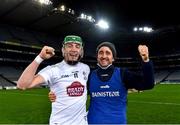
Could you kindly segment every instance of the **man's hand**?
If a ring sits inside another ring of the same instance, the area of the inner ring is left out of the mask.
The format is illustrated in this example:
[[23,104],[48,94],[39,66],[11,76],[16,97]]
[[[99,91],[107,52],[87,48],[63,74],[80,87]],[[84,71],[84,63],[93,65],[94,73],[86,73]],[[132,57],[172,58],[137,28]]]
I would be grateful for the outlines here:
[[56,100],[56,94],[55,96],[54,92],[50,91],[48,94],[49,99],[51,102],[55,102]]
[[148,47],[145,45],[139,45],[138,48],[138,50],[142,59],[144,62],[148,62],[149,60],[149,54]]
[[42,59],[48,59],[55,55],[55,51],[54,53],[55,49],[53,48],[48,46],[44,46],[41,51],[39,55]]

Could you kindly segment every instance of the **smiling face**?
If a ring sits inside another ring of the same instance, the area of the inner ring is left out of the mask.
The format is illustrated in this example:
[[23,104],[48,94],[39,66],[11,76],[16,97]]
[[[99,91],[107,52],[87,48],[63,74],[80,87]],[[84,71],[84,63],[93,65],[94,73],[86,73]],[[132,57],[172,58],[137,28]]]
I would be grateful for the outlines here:
[[110,48],[105,46],[102,46],[98,51],[97,56],[97,60],[100,66],[105,67],[106,67],[111,64],[112,64],[114,60],[112,52]]
[[83,52],[82,48],[83,49],[81,45],[79,43],[75,43],[71,42],[70,43],[66,43],[62,49],[62,52],[65,60],[68,64],[72,64],[72,65],[77,63],[81,57],[82,55],[82,50]]

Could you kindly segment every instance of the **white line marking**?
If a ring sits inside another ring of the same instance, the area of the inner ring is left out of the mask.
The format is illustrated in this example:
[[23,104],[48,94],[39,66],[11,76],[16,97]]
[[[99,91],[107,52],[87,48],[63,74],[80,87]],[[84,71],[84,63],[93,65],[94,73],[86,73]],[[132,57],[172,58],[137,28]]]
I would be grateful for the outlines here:
[[141,101],[134,101],[131,100],[127,102],[141,103],[151,104],[164,105],[171,105],[180,106],[180,104],[179,103],[175,103],[161,102],[155,102]]

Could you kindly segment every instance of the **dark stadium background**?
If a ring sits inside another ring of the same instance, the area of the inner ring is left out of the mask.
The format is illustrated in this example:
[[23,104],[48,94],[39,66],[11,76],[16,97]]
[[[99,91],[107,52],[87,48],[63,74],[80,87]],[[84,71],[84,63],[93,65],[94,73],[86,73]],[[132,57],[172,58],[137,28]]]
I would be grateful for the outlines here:
[[[49,60],[43,62],[43,63],[39,69],[50,64],[53,64],[62,60],[61,52],[60,50],[63,39],[66,35],[81,35],[85,44],[85,55],[82,61],[88,64],[92,68],[96,68],[96,47],[100,42],[107,41],[113,42],[116,46],[118,58],[115,63],[116,66],[127,67],[135,71],[139,68],[140,62],[139,64],[140,59],[137,50],[137,46],[140,44],[144,44],[148,45],[150,53],[150,58],[154,61],[156,83],[179,83],[180,79],[180,25],[179,14],[180,10],[178,1],[148,0],[140,0],[136,1],[130,0],[51,0],[52,4],[50,5],[44,5],[39,3],[38,0],[1,0],[0,9],[0,89],[12,89],[16,87],[16,82],[23,70],[36,56],[44,45],[53,46],[56,50],[56,56]],[[109,22],[110,28],[107,30],[100,30],[95,24],[88,21],[79,19],[80,12],[81,13],[89,14],[96,20],[103,18]],[[149,33],[139,32],[134,32],[133,29],[136,26],[149,26],[153,28],[153,32]],[[59,11],[59,7],[64,4],[67,10],[63,12]],[[68,13],[68,9],[74,10],[74,14]]]
[[[150,56],[154,62],[156,71],[165,70],[171,73],[175,70],[179,69],[180,65],[179,57],[180,51],[179,43],[180,39],[180,28],[178,3],[174,1],[157,1],[152,0],[142,1],[129,1],[131,0],[112,1],[92,0],[88,1],[78,0],[74,1],[68,0],[51,0],[52,4],[50,5],[44,5],[37,2],[37,0],[2,0],[0,6],[0,61],[1,67],[6,66],[12,66],[17,69],[11,69],[15,71],[19,71],[14,77],[12,73],[3,73],[4,69],[3,67],[0,71],[1,77],[11,77],[8,79],[15,81],[17,78],[21,70],[30,63],[39,52],[42,46],[47,45],[54,47],[56,50],[56,57],[44,62],[49,64],[60,61],[62,59],[60,50],[61,44],[65,35],[73,34],[82,36],[85,43],[85,56],[83,61],[88,64],[93,68],[96,66],[96,58],[95,49],[98,44],[103,41],[109,41],[115,43],[118,53],[118,58],[115,63],[115,65],[126,67],[136,70],[137,69],[139,57],[137,51],[138,44],[146,44],[149,46]],[[106,31],[99,29],[95,24],[88,21],[79,19],[80,12],[91,15],[96,20],[102,18],[107,20],[111,27]],[[133,32],[133,26],[151,26],[155,30],[151,33]],[[69,9],[73,9],[75,13],[74,15],[66,11],[64,12],[58,11],[58,9],[61,5],[65,5],[67,10]]]

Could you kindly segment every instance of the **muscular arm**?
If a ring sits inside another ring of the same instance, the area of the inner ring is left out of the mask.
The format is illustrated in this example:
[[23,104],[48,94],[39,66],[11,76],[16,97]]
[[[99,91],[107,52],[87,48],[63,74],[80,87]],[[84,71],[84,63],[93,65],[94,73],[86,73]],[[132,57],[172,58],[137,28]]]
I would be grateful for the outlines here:
[[[39,67],[40,63],[37,59],[38,59],[37,57],[24,71],[20,77],[17,83],[17,87],[21,89],[25,89],[34,87],[44,82],[45,81],[43,77],[39,75],[35,75],[36,72],[38,67]],[[41,60],[45,59],[48,59],[52,57],[55,53],[54,54],[54,49],[52,47],[44,46],[41,51],[39,55],[39,58],[43,59]]]
[[39,75],[35,75],[36,72],[38,67],[39,67],[39,64],[35,61],[33,61],[24,71],[20,77],[17,83],[17,87],[24,90],[25,89],[34,87],[38,85],[39,85],[39,84],[44,82],[44,78],[43,77]]

